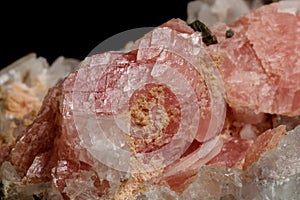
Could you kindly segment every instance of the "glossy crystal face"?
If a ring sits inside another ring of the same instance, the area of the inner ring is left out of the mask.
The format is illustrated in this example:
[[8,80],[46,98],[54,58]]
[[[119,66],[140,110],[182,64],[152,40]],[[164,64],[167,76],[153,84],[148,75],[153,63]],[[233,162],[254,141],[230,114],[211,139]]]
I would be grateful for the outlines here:
[[[0,72],[0,131],[0,174],[1,180],[0,197],[33,198],[37,196],[50,199],[195,199],[200,197],[206,199],[296,199],[299,195],[299,108],[299,43],[298,37],[300,14],[298,1],[282,1],[252,11],[231,22],[203,23],[192,25],[181,19],[174,18],[150,30],[123,50],[94,53],[80,62],[61,58],[49,68],[44,59],[30,55],[4,73]],[[225,11],[224,1],[216,1],[210,4],[214,12],[220,8]],[[196,1],[203,6],[206,2]],[[34,65],[36,71],[31,70]]]

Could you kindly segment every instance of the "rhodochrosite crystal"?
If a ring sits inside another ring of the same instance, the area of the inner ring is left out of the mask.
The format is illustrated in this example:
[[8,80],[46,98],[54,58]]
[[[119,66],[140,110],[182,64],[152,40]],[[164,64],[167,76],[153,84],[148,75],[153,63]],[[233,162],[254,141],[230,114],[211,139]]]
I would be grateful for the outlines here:
[[[218,43],[207,46],[203,41],[201,32],[193,30],[186,22],[180,19],[171,19],[152,30],[134,43],[129,52],[107,52],[87,57],[79,64],[77,69],[48,91],[38,115],[32,124],[22,132],[10,154],[0,169],[4,194],[11,192],[16,197],[36,198],[77,199],[261,199],[266,199],[286,196],[293,199],[297,191],[299,175],[299,157],[298,153],[299,121],[296,116],[300,114],[299,93],[300,44],[298,39],[300,22],[299,2],[294,1],[269,4],[243,16],[236,21],[228,24],[218,23],[208,27],[217,38]],[[284,118],[289,116],[294,127],[287,129]],[[282,192],[288,186],[288,192]],[[226,35],[230,29],[230,36]]]
[[[184,21],[178,19],[174,19],[158,27],[137,42],[137,49],[128,53],[110,52],[95,55],[87,58],[79,64],[78,69],[50,91],[46,97],[41,111],[34,124],[27,129],[25,134],[19,140],[12,152],[12,163],[26,174],[25,178],[28,182],[45,180],[50,179],[60,192],[67,197],[74,198],[82,198],[88,196],[92,198],[107,197],[121,199],[128,195],[134,197],[142,191],[142,185],[150,181],[155,184],[163,180],[165,176],[176,178],[178,171],[195,171],[220,152],[222,141],[219,135],[224,124],[226,106],[221,86],[221,81],[214,67],[214,63],[206,52],[201,41],[201,35],[188,27]],[[192,143],[198,143],[193,152],[186,152]],[[204,81],[207,75],[213,78],[208,82]],[[81,188],[76,189],[76,185],[82,181]],[[198,59],[200,55],[203,59],[200,64]]]
[[[227,102],[233,107],[247,107],[253,109],[257,113],[261,112],[275,114],[280,114],[294,116],[300,114],[299,94],[300,86],[299,82],[300,54],[300,39],[299,41],[300,16],[299,12],[300,2],[296,1],[283,1],[258,8],[254,11],[239,18],[240,19],[227,25],[220,23],[215,24],[210,28],[217,36],[220,45],[211,46],[215,54],[216,59],[221,62],[219,69],[225,83]],[[234,37],[228,39],[225,36],[225,31],[231,28],[234,32]]]

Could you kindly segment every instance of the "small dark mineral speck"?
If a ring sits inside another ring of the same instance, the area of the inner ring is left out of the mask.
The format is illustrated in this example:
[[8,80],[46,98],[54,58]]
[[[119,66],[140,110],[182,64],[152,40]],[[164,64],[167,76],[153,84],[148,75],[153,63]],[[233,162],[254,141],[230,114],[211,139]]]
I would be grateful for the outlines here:
[[232,29],[228,29],[226,32],[226,38],[230,38],[234,35],[234,31]]
[[128,180],[127,179],[123,177],[121,177],[120,180],[120,182],[124,182]]
[[137,196],[136,200],[147,200],[148,199],[146,195],[142,194],[138,196]]
[[220,200],[236,200],[236,199],[232,194],[228,194],[226,195],[221,197]]
[[262,0],[262,3],[265,5],[269,4],[280,1],[281,0]]
[[0,181],[0,199],[4,198],[4,188],[2,187],[4,187],[1,180]]
[[36,200],[41,200],[41,198],[34,194],[33,195],[33,199]]
[[189,24],[188,25],[195,31],[201,32],[202,40],[207,46],[218,43],[218,41],[216,37],[204,23],[198,20],[195,20],[195,21]]

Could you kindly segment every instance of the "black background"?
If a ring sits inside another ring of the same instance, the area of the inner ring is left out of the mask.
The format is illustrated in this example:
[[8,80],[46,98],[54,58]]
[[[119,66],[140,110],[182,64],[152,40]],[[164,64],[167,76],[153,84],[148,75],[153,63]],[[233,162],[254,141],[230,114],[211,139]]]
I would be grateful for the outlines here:
[[172,18],[180,18],[186,21],[187,15],[187,6],[188,0],[176,0],[172,1],[166,0],[135,1],[98,1],[94,2],[84,1],[74,1],[71,3],[49,1],[49,3],[41,1],[40,3],[25,1],[25,3],[10,2],[6,2],[5,5],[0,5],[0,68],[4,67],[16,60],[29,53],[33,52],[40,56],[45,57],[50,64],[59,56],[75,58],[82,60],[86,57],[91,50],[104,40],[116,34],[126,30],[142,27],[154,27],[163,23]]

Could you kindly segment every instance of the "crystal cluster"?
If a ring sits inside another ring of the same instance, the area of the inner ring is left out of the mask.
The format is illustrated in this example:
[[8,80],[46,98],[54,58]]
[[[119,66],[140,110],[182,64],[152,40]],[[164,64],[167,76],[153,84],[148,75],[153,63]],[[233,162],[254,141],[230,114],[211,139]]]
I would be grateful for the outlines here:
[[26,127],[31,124],[36,117],[41,106],[44,98],[49,88],[53,87],[60,80],[70,73],[79,62],[79,60],[71,58],[66,58],[62,56],[58,57],[53,63],[49,64],[44,57],[39,57],[34,53],[30,53],[11,64],[5,68],[0,72],[0,165],[10,157],[10,151],[19,136]]
[[[216,23],[207,27],[203,24],[196,30],[180,19],[171,19],[155,28],[131,45],[129,51],[123,52],[112,51],[90,56],[79,63],[77,68],[49,89],[35,118],[21,133],[9,152],[9,156],[4,156],[0,170],[2,196],[7,199],[11,198],[42,199],[142,199],[223,199],[297,199],[299,183],[300,159],[298,151],[300,138],[300,129],[298,115],[300,115],[299,93],[299,43],[296,37],[299,33],[300,5],[298,1],[284,1],[259,8],[229,23]],[[217,44],[208,44],[202,38],[212,36],[217,37]]]
[[289,131],[280,141],[277,147],[271,150],[265,152],[256,163],[255,163],[244,172],[242,176],[243,180],[242,194],[241,199],[299,199],[300,173],[300,159],[299,155],[300,131],[300,126],[298,126],[293,130]]

